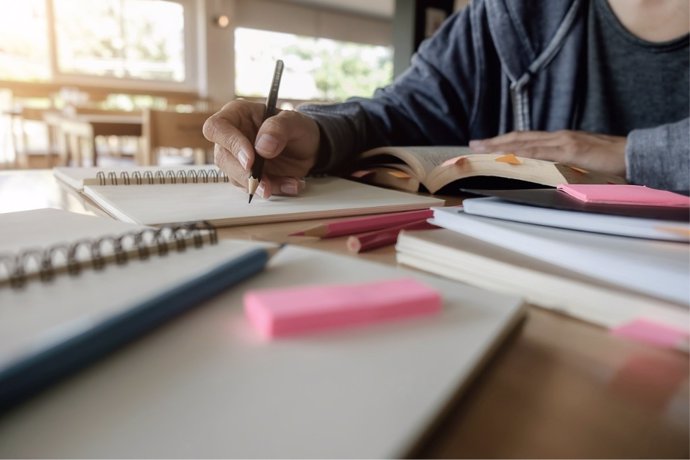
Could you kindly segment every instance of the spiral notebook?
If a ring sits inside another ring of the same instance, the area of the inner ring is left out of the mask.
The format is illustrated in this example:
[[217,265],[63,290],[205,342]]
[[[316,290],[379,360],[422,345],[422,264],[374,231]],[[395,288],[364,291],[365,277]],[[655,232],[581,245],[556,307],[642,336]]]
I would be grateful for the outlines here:
[[85,185],[153,184],[160,183],[228,182],[229,178],[214,165],[180,165],[176,166],[138,166],[125,169],[110,169],[99,167],[53,167],[53,175],[63,183],[78,191],[82,191]]
[[421,209],[443,205],[444,201],[440,199],[376,187],[336,177],[308,178],[305,190],[297,197],[274,196],[267,200],[255,199],[249,205],[247,192],[231,184],[226,176],[216,168],[208,167],[187,169],[149,168],[139,168],[123,171],[68,170],[73,184],[83,184],[83,193],[107,213],[121,221],[145,225],[162,225],[190,221],[206,220],[218,226],[229,226],[363,215]]
[[218,241],[213,227],[201,222],[154,229],[118,222],[110,219],[76,214],[54,209],[0,214],[0,227],[4,230],[0,243],[0,410],[13,405],[73,371],[94,361],[109,352],[261,270],[268,259],[267,245],[247,242]]
[[[508,334],[525,314],[520,298],[490,292],[418,272],[388,266],[348,256],[288,245],[272,257],[266,270],[241,285],[209,301],[180,320],[174,322],[44,394],[0,420],[0,458],[401,458],[413,455],[414,446],[426,435]],[[243,314],[242,297],[247,290],[283,288],[320,283],[349,284],[397,279],[411,276],[442,294],[443,310],[435,315],[269,341],[261,340]]]

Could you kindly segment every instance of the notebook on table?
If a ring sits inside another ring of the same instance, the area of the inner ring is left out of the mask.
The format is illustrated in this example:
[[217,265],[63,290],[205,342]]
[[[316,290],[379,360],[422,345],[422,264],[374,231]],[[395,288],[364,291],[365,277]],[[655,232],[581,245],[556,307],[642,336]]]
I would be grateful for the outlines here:
[[690,265],[688,261],[689,247],[686,242],[677,242],[649,240],[528,224],[472,215],[464,212],[462,207],[434,208],[433,224],[511,251],[631,290],[642,294],[689,307],[690,303]]
[[122,223],[110,219],[70,213],[54,209],[41,209],[32,211],[0,214],[3,237],[0,241],[0,411],[8,409],[76,371],[103,358],[113,351],[261,270],[267,261],[266,243],[217,241],[214,229],[200,222],[157,229]]
[[215,165],[173,165],[169,166],[139,166],[124,168],[82,167],[53,167],[53,176],[76,191],[82,191],[84,186],[91,185],[142,184],[189,182],[229,182],[227,176]]
[[200,182],[130,185],[86,185],[83,193],[112,216],[122,221],[148,225],[159,225],[186,221],[205,220],[219,226],[229,226],[351,216],[411,210],[443,205],[444,201],[430,197],[390,190],[333,177],[308,179],[306,188],[298,197],[272,196],[269,200],[258,199],[249,204],[245,191],[227,182]]
[[515,250],[458,232],[444,229],[422,231],[403,231],[397,240],[396,255],[398,263],[484,288],[522,296],[531,303],[541,307],[554,310],[608,328],[613,328],[630,323],[638,318],[643,318],[672,327],[687,327],[690,321],[690,310],[689,306],[641,293],[634,287],[624,286],[571,270],[566,266],[547,262]]
[[[516,297],[493,293],[411,271],[311,249],[287,246],[275,254],[264,273],[193,310],[181,321],[172,322],[107,360],[44,394],[0,420],[0,455],[12,457],[132,457],[259,458],[282,457],[307,458],[397,458],[407,455],[453,399],[523,316],[521,301]],[[409,275],[439,291],[443,300],[442,310],[436,315],[270,341],[262,340],[247,322],[242,309],[242,295],[247,290],[328,283],[359,283],[398,278]]]
[[571,229],[582,231],[638,238],[690,242],[690,225],[687,218],[683,220],[664,220],[645,217],[640,217],[589,212],[528,205],[505,200],[497,197],[468,198],[463,201],[463,209],[466,214],[551,227]]

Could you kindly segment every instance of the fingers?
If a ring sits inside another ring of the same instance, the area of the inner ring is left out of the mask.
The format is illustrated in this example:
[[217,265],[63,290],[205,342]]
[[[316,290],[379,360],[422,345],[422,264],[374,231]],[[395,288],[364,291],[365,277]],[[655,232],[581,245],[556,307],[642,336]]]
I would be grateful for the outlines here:
[[[303,178],[277,176],[264,174],[258,187],[255,194],[263,199],[267,199],[274,194],[278,195],[295,196],[305,189],[306,184]],[[238,160],[226,149],[220,145],[216,144],[214,148],[214,159],[219,168],[227,174],[232,184],[241,188],[247,191],[250,172],[241,167]]]
[[469,141],[469,147],[476,152],[481,153],[496,151],[517,150],[547,143],[553,145],[558,143],[558,137],[563,134],[559,132],[526,131],[515,131],[506,134],[487,139]]
[[[238,163],[243,169],[248,170],[253,162],[254,150],[249,138],[256,130],[255,126],[252,130],[253,113],[262,107],[258,104],[251,104],[244,101],[233,101],[225,106],[217,113],[207,119],[203,126],[203,134],[210,141],[221,147],[232,156],[237,159]],[[224,172],[231,175],[231,171],[218,164]],[[231,166],[235,166],[230,163],[225,163]]]
[[276,195],[295,196],[304,190],[306,183],[304,179],[291,177],[264,175],[261,183],[269,184],[270,188],[272,194]]
[[301,145],[307,140],[311,140],[316,143],[314,147],[318,147],[318,128],[312,119],[298,112],[285,110],[287,111],[281,111],[276,115],[265,120],[261,125],[257,134],[255,145],[256,152],[265,158],[269,159],[274,158],[280,154],[288,144],[295,145],[297,150],[304,150],[308,147]]
[[300,178],[306,175],[316,161],[319,139],[319,131],[315,121],[305,115],[292,111],[282,111],[267,120],[262,120],[264,105],[243,101],[233,101],[207,120],[203,128],[204,137],[215,143],[214,150],[215,162],[223,172],[227,174],[233,184],[246,188],[250,170],[257,154],[272,160],[265,165],[264,173],[256,193],[265,199],[273,195],[297,195],[304,187],[304,182]]

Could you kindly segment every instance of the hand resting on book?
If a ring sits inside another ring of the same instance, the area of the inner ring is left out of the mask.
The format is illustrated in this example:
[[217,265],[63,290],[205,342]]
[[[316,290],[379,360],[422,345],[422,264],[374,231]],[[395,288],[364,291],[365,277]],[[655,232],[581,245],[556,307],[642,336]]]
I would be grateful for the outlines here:
[[532,131],[516,131],[488,139],[470,141],[470,148],[477,153],[502,152],[514,152],[517,156],[553,161],[571,165],[594,171],[626,177],[625,151],[627,138],[616,136],[567,130],[561,130],[554,132]]

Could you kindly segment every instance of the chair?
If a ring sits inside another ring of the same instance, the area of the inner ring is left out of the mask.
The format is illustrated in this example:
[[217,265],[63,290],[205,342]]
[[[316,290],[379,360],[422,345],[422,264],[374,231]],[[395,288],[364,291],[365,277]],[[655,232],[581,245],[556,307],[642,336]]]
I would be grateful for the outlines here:
[[114,156],[113,161],[120,161],[122,154],[126,153],[122,139],[127,139],[129,144],[134,146],[128,150],[137,155],[139,151],[139,139],[142,135],[142,112],[130,111],[108,110],[88,108],[70,108],[64,110],[57,115],[45,118],[51,129],[51,135],[58,143],[62,164],[74,163],[77,167],[86,164],[97,165],[99,153]]
[[15,112],[10,113],[10,125],[12,146],[15,156],[15,166],[21,168],[49,168],[53,166],[58,153],[53,142],[44,120],[44,114],[55,109],[49,108],[23,106]]
[[143,116],[143,149],[138,162],[143,165],[154,165],[159,164],[159,155],[164,148],[168,152],[172,149],[178,155],[189,151],[193,153],[192,157],[195,164],[205,164],[210,162],[213,144],[204,137],[202,131],[203,123],[213,114],[209,112],[178,112],[146,109]]

